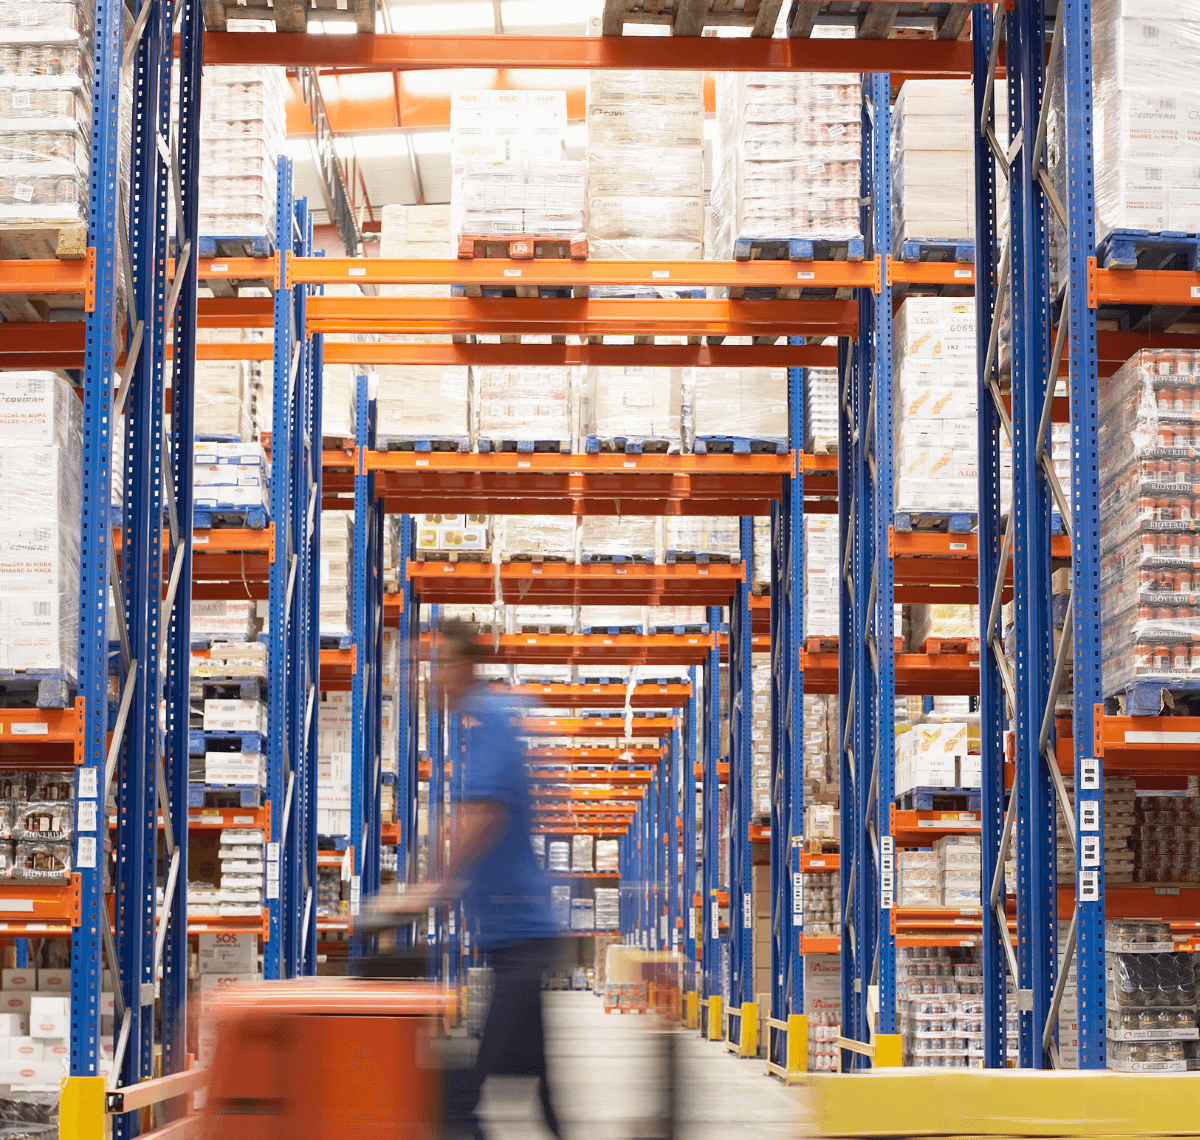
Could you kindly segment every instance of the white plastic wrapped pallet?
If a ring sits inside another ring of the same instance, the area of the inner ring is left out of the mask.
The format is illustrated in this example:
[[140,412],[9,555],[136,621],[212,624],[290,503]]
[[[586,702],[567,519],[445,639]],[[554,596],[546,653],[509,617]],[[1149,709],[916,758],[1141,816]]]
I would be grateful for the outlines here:
[[740,519],[735,516],[668,516],[665,521],[665,548],[668,555],[674,554],[718,556],[724,559],[737,560],[741,558],[740,531]]
[[475,437],[481,441],[557,441],[570,446],[572,442],[571,415],[574,369],[564,366],[514,366],[510,367],[477,367],[472,369],[475,393],[476,425]]
[[603,444],[626,439],[642,441],[655,440],[665,442],[671,452],[679,451],[681,444],[681,404],[682,370],[677,368],[651,367],[615,367],[600,366],[586,368],[581,397],[582,435]]
[[781,368],[707,369],[690,369],[689,385],[692,396],[694,438],[729,436],[787,442],[789,432],[787,370]]
[[347,636],[352,632],[351,587],[353,576],[353,511],[324,511],[322,517],[321,536],[319,630],[322,636]]
[[0,671],[61,671],[64,680],[73,682],[77,673],[82,449],[82,406],[70,385],[62,378],[46,372],[0,373],[0,483],[6,491],[0,499]]
[[581,519],[581,552],[584,557],[618,558],[622,557],[644,561],[654,561],[656,546],[656,528],[654,519],[641,516],[611,516],[589,515]]
[[575,561],[577,554],[577,525],[574,516],[532,516],[508,515],[497,520],[497,543],[502,561],[518,560],[533,561],[544,559]]
[[805,371],[804,397],[804,418],[805,450],[813,454],[836,454],[838,447],[838,374],[835,368],[812,368]]
[[803,520],[804,534],[804,633],[806,637],[838,637],[840,629],[839,617],[841,570],[838,517],[830,515],[806,515]]
[[469,445],[471,433],[469,369],[465,366],[434,366],[382,365],[377,370],[376,430],[378,439],[384,446],[389,441],[409,441],[420,438],[457,440]]

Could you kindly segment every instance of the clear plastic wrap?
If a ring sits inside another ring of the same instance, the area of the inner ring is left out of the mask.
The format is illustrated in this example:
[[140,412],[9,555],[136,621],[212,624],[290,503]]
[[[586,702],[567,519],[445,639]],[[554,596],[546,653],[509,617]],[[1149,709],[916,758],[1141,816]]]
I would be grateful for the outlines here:
[[838,449],[838,374],[836,369],[810,368],[805,371],[804,398],[804,449],[813,454],[836,454]]
[[753,586],[756,593],[769,593],[772,576],[772,525],[770,517],[754,517],[753,527],[754,543],[753,572]]
[[977,381],[975,351],[975,304],[967,299],[908,296],[897,311],[894,327],[893,359],[895,503],[900,511],[976,512],[978,504],[978,470]]
[[910,605],[910,643],[914,652],[918,652],[927,639],[973,638],[978,639],[980,635],[979,606],[954,604],[931,604],[919,603]]
[[613,367],[597,366],[586,369],[581,402],[582,434],[600,445],[622,440],[661,441],[672,451],[679,451],[681,444],[681,402],[682,370],[677,368],[647,367]]
[[[594,892],[595,916],[595,930],[615,930],[619,928],[620,914],[620,889],[613,887],[595,887]],[[616,871],[616,865],[602,869]],[[597,847],[602,843],[614,841],[597,840]],[[597,870],[601,870],[599,863],[599,853],[597,859]]]
[[194,506],[210,510],[239,510],[253,507],[270,508],[269,465],[263,445],[256,443],[216,443],[197,445],[193,463]]
[[351,633],[352,625],[353,511],[325,511],[322,516],[320,551],[319,629],[321,636],[346,637]]
[[704,606],[652,606],[648,608],[647,621],[651,630],[657,629],[663,632],[672,632],[679,629],[690,629],[708,626],[708,612]]
[[1200,675],[1200,614],[1195,580],[1194,442],[1200,434],[1200,357],[1195,353],[1147,350],[1133,356],[1110,378],[1100,380],[1100,473],[1102,649],[1102,682],[1105,695],[1121,693],[1131,682],[1146,680],[1167,685],[1192,682]]
[[245,361],[209,360],[197,360],[195,366],[194,433],[197,438],[248,441],[254,438],[253,427],[252,398]]
[[516,366],[512,367],[477,367],[472,370],[475,388],[476,436],[480,441],[557,441],[569,446],[572,440],[571,413],[574,369],[566,366]]
[[67,381],[45,373],[16,372],[0,374],[0,484],[6,491],[0,503],[0,674],[15,672],[35,675],[44,670],[73,682],[77,669],[78,605],[81,513],[82,417],[80,403]]
[[733,436],[787,442],[789,434],[787,369],[746,368],[742,369],[692,369],[689,376],[692,399],[694,433],[696,438]]
[[900,89],[891,117],[892,201],[893,247],[897,254],[905,240],[974,239],[974,98],[971,84],[963,80],[913,80],[905,83]]
[[[650,197],[630,194],[621,196],[591,197],[589,204],[589,232],[602,241],[641,239],[653,235],[662,240],[697,243],[701,240],[704,218],[704,201],[702,197]],[[660,158],[667,158],[666,151]]]
[[581,552],[584,559],[595,558],[604,560],[625,558],[630,560],[651,562],[655,559],[656,537],[655,519],[642,516],[612,516],[591,515],[582,517],[580,530]]
[[702,555],[737,562],[741,557],[740,534],[740,519],[735,516],[668,516],[665,521],[665,546],[668,559],[673,557]]
[[12,878],[30,880],[62,880],[69,879],[73,866],[73,855],[72,844],[68,841],[56,841],[36,839],[27,839],[14,843]]
[[717,75],[717,126],[719,150],[711,196],[716,257],[731,258],[735,238],[849,238],[859,235],[861,84],[857,74],[723,73]]
[[459,440],[463,446],[469,445],[471,431],[469,370],[465,365],[448,367],[384,365],[377,369],[376,435],[379,446],[386,447],[389,442],[431,438]]
[[752,682],[750,720],[752,774],[752,802],[754,816],[759,820],[771,820],[771,747],[772,725],[771,704],[772,674],[769,662],[760,663],[756,661],[752,667]]
[[554,606],[516,605],[509,607],[509,618],[510,632],[548,633],[559,632],[574,633],[576,628],[576,615],[574,607],[561,605]]
[[938,872],[937,857],[932,851],[918,850],[904,850],[896,853],[896,904],[901,907],[925,907],[938,905]]
[[535,561],[545,559],[560,561],[575,561],[577,552],[577,525],[574,516],[534,516],[508,515],[497,521],[497,543],[502,561]]
[[[385,259],[422,260],[445,258],[451,243],[450,205],[407,205],[389,204],[382,208],[379,257]],[[450,297],[450,284],[397,285],[399,284],[379,285],[380,295],[388,297]]]
[[646,613],[644,607],[636,606],[584,605],[580,607],[579,620],[580,632],[619,632],[624,631],[643,632],[645,627]]
[[201,104],[201,155],[199,232],[202,236],[274,239],[277,157],[284,148],[287,86],[284,68],[256,67],[209,67],[204,70]]
[[324,437],[351,439],[355,438],[355,414],[357,390],[357,375],[361,370],[350,364],[325,364],[322,368],[321,432]]
[[216,601],[204,601],[193,599],[191,605],[191,637],[200,641],[212,639],[243,644],[252,643],[257,627],[255,602],[246,600]]
[[840,632],[840,571],[839,524],[837,516],[823,515],[805,515],[804,520],[804,637],[838,637]]
[[1200,228],[1200,186],[1195,175],[1200,163],[1200,137],[1194,128],[1198,104],[1190,80],[1200,49],[1200,3],[1194,0],[1148,6],[1135,0],[1096,0],[1092,13],[1092,53],[1094,73],[1105,81],[1096,85],[1094,109],[1096,231],[1098,240],[1111,229],[1197,232]]

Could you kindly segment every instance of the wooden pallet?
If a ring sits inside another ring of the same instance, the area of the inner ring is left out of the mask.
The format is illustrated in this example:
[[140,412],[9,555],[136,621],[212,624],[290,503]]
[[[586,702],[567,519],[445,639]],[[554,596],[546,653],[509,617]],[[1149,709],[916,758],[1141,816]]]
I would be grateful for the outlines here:
[[[34,222],[20,221],[0,223],[0,258],[7,260],[83,260],[87,255],[87,226],[84,222],[39,224]],[[9,322],[41,322],[53,319],[56,311],[60,313],[64,310],[83,312],[85,305],[84,294],[80,292],[75,294],[21,295],[0,295],[0,317]]]
[[[790,38],[808,38],[817,24],[829,18],[843,23],[848,17],[856,22],[857,39],[888,39],[895,31],[904,30],[910,38],[920,37],[941,40],[957,40],[962,36],[970,20],[972,5],[967,3],[884,2],[880,0],[866,5],[854,0],[800,0],[790,9],[787,33]],[[903,20],[906,15],[920,18],[921,27],[896,29],[897,19]]]
[[248,0],[244,4],[234,0],[201,0],[206,29],[210,31],[226,31],[228,21],[257,20],[273,22],[279,32],[307,32],[308,17],[325,20],[354,23],[359,34],[373,34],[376,30],[376,0],[326,0]]
[[491,552],[474,550],[446,551],[418,550],[413,555],[413,560],[419,562],[460,563],[485,563],[491,561]]
[[721,26],[750,27],[752,37],[772,37],[783,0],[745,0],[743,7],[736,7],[734,0],[605,0],[602,31],[604,35],[622,36],[625,23],[669,25],[673,35],[700,36],[706,27]]
[[582,260],[588,257],[588,242],[585,233],[566,237],[559,235],[540,235],[535,233],[503,236],[462,234],[458,237],[457,257],[461,259],[496,258],[515,260],[548,259],[563,259]]
[[929,637],[913,652],[931,655],[948,654],[958,655],[979,654],[979,637]]

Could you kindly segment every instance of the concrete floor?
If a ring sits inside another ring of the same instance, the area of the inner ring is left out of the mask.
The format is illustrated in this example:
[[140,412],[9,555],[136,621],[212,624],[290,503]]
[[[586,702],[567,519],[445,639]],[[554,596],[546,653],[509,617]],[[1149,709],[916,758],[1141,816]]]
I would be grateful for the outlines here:
[[[553,1093],[565,1140],[638,1140],[666,1135],[657,1120],[663,1103],[662,1052],[648,1019],[637,1015],[604,1015],[602,1000],[589,992],[552,992],[544,995]],[[736,1140],[741,1137],[769,1140],[796,1136],[802,1111],[797,1093],[765,1074],[762,1060],[738,1060],[720,1044],[703,1041],[692,1031],[677,1036],[680,1048],[678,1114],[674,1136],[688,1140]],[[518,1079],[490,1080],[480,1110],[490,1140],[540,1140],[549,1135],[542,1126],[532,1082]]]

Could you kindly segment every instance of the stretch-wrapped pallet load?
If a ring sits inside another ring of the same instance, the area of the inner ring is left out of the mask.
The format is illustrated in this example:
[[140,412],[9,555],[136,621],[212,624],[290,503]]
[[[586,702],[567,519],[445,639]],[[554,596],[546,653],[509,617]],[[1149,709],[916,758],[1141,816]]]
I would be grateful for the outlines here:
[[357,397],[357,376],[360,370],[351,364],[322,364],[322,377],[321,432],[323,437],[333,440],[353,440],[355,436],[355,413]]
[[248,442],[254,439],[253,392],[246,361],[196,360],[195,367],[194,435],[199,440]]
[[353,565],[353,511],[325,511],[322,516],[320,540],[320,568],[319,633],[323,637],[346,638],[352,633],[352,617],[351,613]]
[[66,685],[74,684],[77,674],[80,543],[81,522],[82,404],[67,381],[49,372],[13,372],[0,374],[0,484],[5,492],[0,498],[0,672],[60,680]]
[[545,560],[575,562],[577,553],[577,525],[574,516],[535,516],[508,515],[498,520],[496,531],[501,560],[538,562]]
[[769,819],[771,812],[771,707],[772,672],[769,663],[756,663],[752,667],[752,686],[750,720],[753,788],[752,793],[753,812],[756,817]]
[[[576,625],[576,612],[574,606],[552,605],[520,605],[509,607],[511,632],[541,633],[546,634],[558,632],[574,633]],[[521,666],[522,670],[533,667]]]
[[899,255],[905,242],[974,240],[974,100],[971,84],[962,80],[916,80],[902,85],[891,118],[893,252]]
[[804,585],[803,596],[805,637],[837,638],[840,631],[840,578],[841,564],[838,521],[837,516],[823,515],[806,515],[803,520],[804,532]]
[[[450,210],[449,205],[411,205],[389,204],[382,208],[379,258],[391,260],[444,260],[451,241]],[[445,297],[450,295],[450,286],[446,284],[385,284],[379,286],[380,295],[388,297]]]
[[1122,693],[1134,682],[1147,681],[1164,686],[1193,684],[1200,675],[1200,602],[1196,572],[1194,473],[1195,440],[1200,436],[1200,355],[1189,352],[1145,350],[1130,358],[1111,378],[1101,378],[1099,421],[1102,686],[1106,697]]
[[[926,652],[926,640],[965,640],[978,639],[980,634],[979,607],[974,605],[917,603],[909,606],[909,644],[912,652]],[[935,651],[931,646],[928,651]]]
[[716,257],[732,258],[737,239],[803,239],[848,241],[855,239],[861,257],[860,210],[861,86],[858,74],[767,73],[719,73],[717,77],[717,126],[719,150],[711,196]]
[[655,519],[643,516],[590,515],[582,517],[580,531],[581,556],[584,561],[623,561],[654,562],[656,547],[656,528]]
[[246,513],[248,525],[265,524],[270,505],[270,466],[265,450],[260,443],[207,442],[195,444],[193,455],[193,504],[197,511]]
[[753,587],[755,595],[769,594],[772,575],[772,524],[769,518],[755,517],[753,521],[754,550],[753,565]]
[[205,601],[193,599],[191,603],[190,631],[193,642],[217,641],[244,644],[252,642],[257,630],[257,617],[256,602],[248,600],[231,600]]
[[978,447],[975,306],[969,299],[908,296],[896,313],[893,342],[895,423],[894,456],[897,512],[974,513],[978,510]]
[[656,631],[663,633],[680,633],[707,630],[708,614],[704,606],[650,606],[648,610],[648,622],[651,632]]
[[572,444],[571,417],[574,369],[564,366],[515,366],[511,367],[477,367],[473,371],[475,389],[476,435],[480,451],[504,449],[505,445],[514,443],[558,444],[557,450],[570,451]]
[[[0,17],[0,222],[85,224],[88,217],[89,146],[91,113],[90,82],[93,29],[93,4],[85,2],[34,2],[13,6]],[[60,255],[83,256],[87,236],[80,228],[60,245]]]
[[415,549],[419,558],[426,552],[452,553],[475,552],[478,560],[487,560],[477,557],[490,550],[492,538],[490,517],[484,515],[436,514],[415,516]]
[[470,388],[469,369],[465,366],[382,365],[377,370],[376,409],[376,427],[377,447],[386,448],[422,440],[450,440],[456,442],[460,450],[469,450],[471,438]]
[[619,925],[620,901],[620,889],[615,887],[596,887],[594,891],[594,904],[595,926],[596,931],[617,929]]
[[451,244],[456,254],[459,237],[507,237],[525,235],[572,237],[585,233],[586,164],[564,159],[567,119],[565,91],[454,91],[451,96]]
[[831,368],[813,368],[805,370],[804,399],[804,418],[805,450],[814,454],[836,454],[838,449],[838,371]]
[[786,449],[789,437],[787,369],[746,368],[742,369],[694,369],[691,376],[692,418],[696,452],[701,452],[703,440],[727,440],[731,438],[775,443],[780,451]]
[[[704,209],[703,165],[704,123],[703,74],[696,72],[626,71],[591,71],[588,96],[589,244],[592,255],[609,260],[696,260],[702,256]],[[659,288],[614,286],[592,291],[594,295],[656,295]]]
[[[978,753],[978,734],[973,739],[967,724],[959,722],[922,723],[896,735],[895,794],[899,797],[915,788],[977,788],[981,786],[981,759]],[[969,752],[973,745],[977,752]]]
[[588,450],[627,450],[630,444],[651,445],[648,449],[679,452],[682,440],[681,400],[682,370],[677,368],[596,366],[587,368],[583,381],[580,401],[582,430]]
[[735,562],[741,559],[740,519],[735,516],[668,516],[665,521],[665,547],[668,560],[703,562],[712,559],[724,562]]
[[[1096,0],[1092,10],[1092,52],[1094,73],[1105,78],[1095,91],[1094,107],[1096,238],[1117,229],[1196,232],[1200,229],[1200,184],[1195,176],[1200,163],[1200,133],[1195,129],[1199,102],[1189,79],[1200,56],[1200,3],[1195,0],[1160,0],[1154,4],[1135,0]],[[1065,172],[1065,154],[1059,168]]]
[[285,145],[287,80],[283,68],[257,66],[205,67],[201,100],[200,172],[199,193],[199,232],[202,237],[274,239],[277,188],[277,160]]
[[351,694],[342,692],[322,692],[318,709],[318,777],[317,802],[318,834],[335,836],[348,835],[350,830],[351,792],[351,769],[354,727]]
[[582,632],[607,633],[618,633],[624,631],[640,633],[645,629],[646,611],[642,606],[594,605],[581,605],[579,611],[579,625]]

